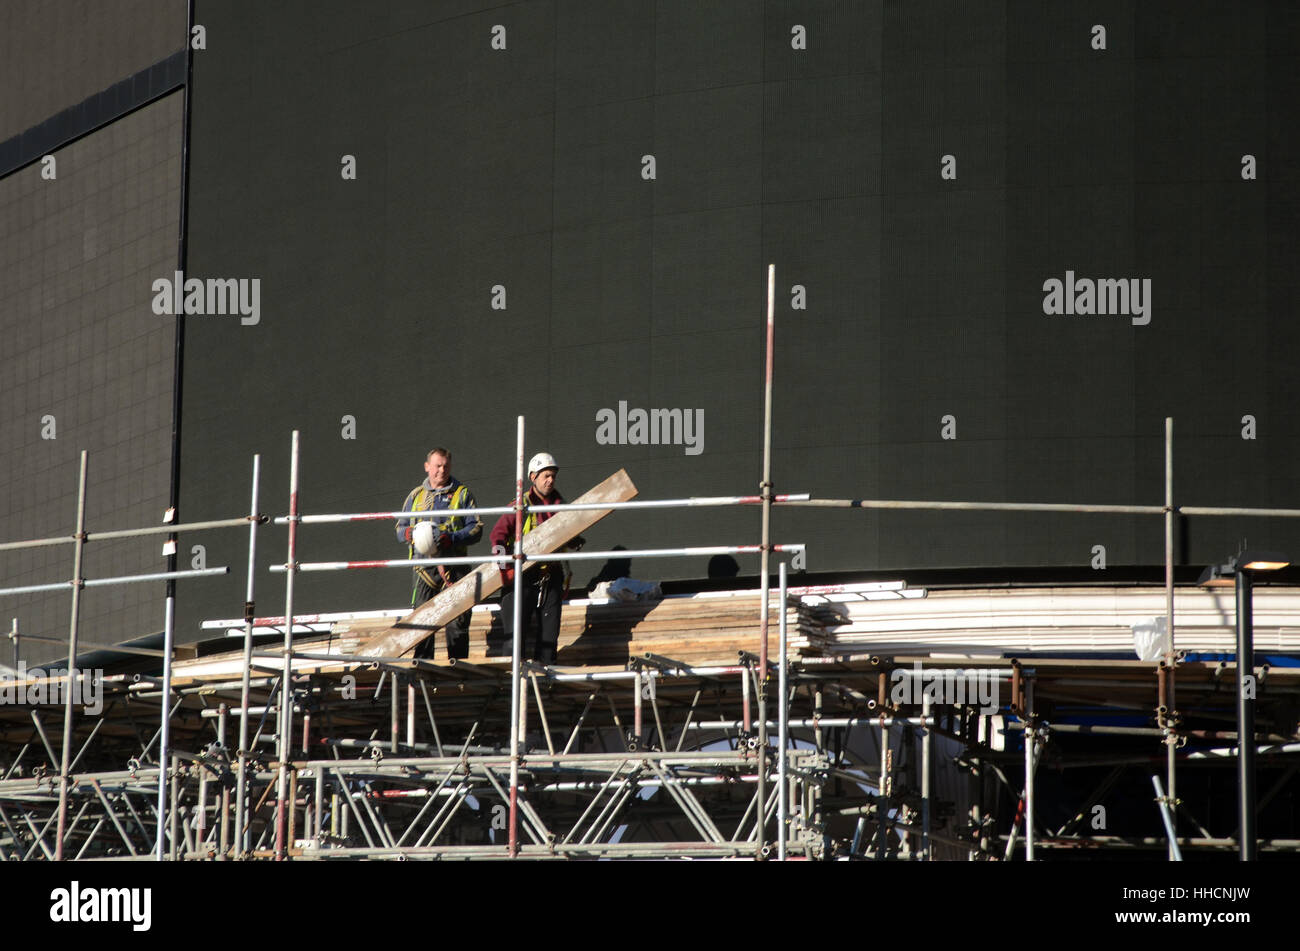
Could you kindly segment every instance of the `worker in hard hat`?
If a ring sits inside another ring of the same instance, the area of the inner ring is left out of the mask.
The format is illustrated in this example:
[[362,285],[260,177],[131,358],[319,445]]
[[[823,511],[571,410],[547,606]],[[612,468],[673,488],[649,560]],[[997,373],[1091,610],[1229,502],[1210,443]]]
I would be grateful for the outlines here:
[[[550,666],[556,660],[562,601],[571,576],[566,562],[545,562],[526,571],[523,580],[520,614],[522,631],[527,632],[532,627],[531,618],[537,617],[537,633],[532,654],[532,658]],[[556,487],[557,462],[551,454],[539,451],[529,462],[528,473],[531,484],[525,502],[527,506],[560,504],[564,501]],[[490,539],[494,553],[513,554],[515,537],[515,512],[500,517],[491,532]],[[502,568],[503,592],[500,615],[507,644],[513,635],[514,590],[513,568],[506,566]],[[526,511],[521,534],[526,535],[556,513]],[[560,550],[577,550],[585,541],[579,536]]]
[[[402,518],[397,520],[396,533],[399,541],[408,545],[408,558],[465,557],[468,553],[468,546],[480,540],[482,533],[482,520],[471,512],[467,514],[442,515],[425,518]],[[477,506],[470,488],[451,475],[451,454],[446,448],[436,447],[426,455],[424,481],[409,493],[402,506],[402,511],[419,512],[464,512]],[[415,567],[412,606],[419,606],[465,575],[469,569],[465,564]],[[468,657],[470,610],[445,625],[448,658]],[[429,636],[416,646],[415,658],[432,659],[435,638]]]

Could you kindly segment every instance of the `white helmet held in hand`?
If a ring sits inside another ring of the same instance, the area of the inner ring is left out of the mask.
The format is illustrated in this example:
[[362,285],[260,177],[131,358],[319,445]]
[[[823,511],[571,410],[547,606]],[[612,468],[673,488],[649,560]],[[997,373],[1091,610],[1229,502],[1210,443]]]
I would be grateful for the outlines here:
[[412,534],[412,543],[417,553],[427,557],[432,555],[436,547],[436,541],[433,522],[421,521],[414,528]]
[[539,472],[549,468],[558,469],[558,465],[555,459],[551,454],[544,452],[539,452],[533,456],[529,463],[528,470],[528,474],[530,477]]

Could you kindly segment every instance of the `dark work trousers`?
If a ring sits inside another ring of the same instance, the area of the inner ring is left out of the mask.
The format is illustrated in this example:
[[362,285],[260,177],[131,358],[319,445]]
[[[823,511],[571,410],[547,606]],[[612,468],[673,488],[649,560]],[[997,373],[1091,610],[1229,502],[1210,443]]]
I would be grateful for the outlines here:
[[[448,658],[467,658],[469,653],[469,631],[471,612],[467,611],[445,625]],[[445,588],[436,566],[430,566],[424,570],[439,584],[437,588],[432,588],[415,572],[416,586],[413,606],[418,607],[437,595]],[[430,635],[417,645],[413,656],[418,659],[434,659],[436,636]],[[455,565],[444,566],[451,583],[465,576],[468,570],[465,566]]]
[[[551,577],[532,583],[525,583],[522,588],[521,623],[524,634],[534,633],[532,658],[544,664],[555,664],[558,641],[564,585],[562,576],[557,572]],[[512,635],[514,600],[514,583],[505,586],[501,602],[500,616],[506,645],[510,643]],[[532,619],[537,618],[536,628]],[[527,656],[521,650],[521,656]]]

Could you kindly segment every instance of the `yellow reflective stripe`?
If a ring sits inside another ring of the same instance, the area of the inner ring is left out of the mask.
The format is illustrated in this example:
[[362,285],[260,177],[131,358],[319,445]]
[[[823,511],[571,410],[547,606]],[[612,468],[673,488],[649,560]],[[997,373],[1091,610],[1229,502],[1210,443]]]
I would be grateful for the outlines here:
[[[468,493],[467,487],[461,483],[453,493],[447,510],[461,509]],[[424,507],[425,499],[430,497],[428,492],[421,486],[412,505],[411,510],[418,512],[433,512],[438,510]],[[438,516],[444,519],[443,530],[448,531],[457,531],[464,527],[465,519],[461,516]]]
[[[411,512],[434,512],[433,508],[425,508],[425,502],[430,496],[429,492],[420,486],[410,507]],[[449,503],[449,509],[461,509],[468,493],[467,486],[461,483],[453,493]],[[439,516],[445,520],[440,529],[449,532],[459,531],[464,527],[465,519],[460,516]],[[414,559],[415,553],[412,544],[408,548],[408,559]],[[410,522],[412,527],[419,521],[424,520],[412,518]]]
[[[461,484],[453,493],[449,503],[449,510],[461,509],[468,491],[466,486]],[[460,531],[464,526],[465,518],[458,516],[454,516],[448,520],[446,530],[450,532]]]

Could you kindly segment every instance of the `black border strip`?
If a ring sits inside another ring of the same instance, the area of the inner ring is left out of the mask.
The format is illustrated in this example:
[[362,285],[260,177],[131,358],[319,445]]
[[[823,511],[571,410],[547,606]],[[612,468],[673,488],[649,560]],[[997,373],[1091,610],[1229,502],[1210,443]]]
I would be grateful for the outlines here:
[[149,104],[185,86],[188,66],[188,49],[183,49],[11,138],[0,143],[0,179]]

